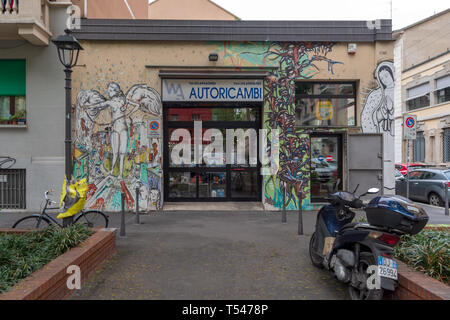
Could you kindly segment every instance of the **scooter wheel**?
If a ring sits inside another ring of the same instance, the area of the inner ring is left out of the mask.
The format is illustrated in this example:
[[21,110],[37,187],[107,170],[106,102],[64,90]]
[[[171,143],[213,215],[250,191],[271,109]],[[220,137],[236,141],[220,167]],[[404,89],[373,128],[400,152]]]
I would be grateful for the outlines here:
[[316,239],[316,232],[314,232],[311,237],[309,245],[309,253],[311,261],[314,266],[318,268],[323,268],[323,257],[316,253],[314,247],[315,249]]
[[[381,300],[383,297],[383,289],[367,289],[367,283],[361,288],[357,288],[349,285],[349,293],[352,300]],[[371,252],[361,252],[359,257],[358,268],[357,273],[358,271],[360,277],[367,279],[368,275],[367,272],[367,268],[372,265],[376,265],[375,260]]]

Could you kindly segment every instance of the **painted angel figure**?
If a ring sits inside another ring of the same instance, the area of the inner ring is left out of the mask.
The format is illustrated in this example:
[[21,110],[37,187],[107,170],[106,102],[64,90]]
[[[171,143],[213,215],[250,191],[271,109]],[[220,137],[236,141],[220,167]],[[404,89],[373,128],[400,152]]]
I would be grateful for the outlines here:
[[392,62],[388,61],[384,61],[378,65],[375,73],[378,87],[372,91],[368,95],[361,114],[361,124],[364,133],[378,133],[383,132],[390,133],[390,135],[394,136],[394,86],[394,67]]
[[[160,116],[162,103],[159,95],[155,90],[144,84],[138,84],[131,87],[125,95],[117,83],[111,81],[107,88],[108,100],[96,90],[84,90],[79,93],[77,97],[77,107],[82,115],[78,118],[80,122],[90,122],[99,125],[108,126],[111,128],[110,143],[113,155],[111,169],[111,175],[118,160],[119,162],[119,178],[123,175],[124,158],[127,153],[128,141],[128,130],[127,117],[139,109],[154,116]],[[96,120],[101,111],[109,108],[111,115],[111,123],[98,123]]]

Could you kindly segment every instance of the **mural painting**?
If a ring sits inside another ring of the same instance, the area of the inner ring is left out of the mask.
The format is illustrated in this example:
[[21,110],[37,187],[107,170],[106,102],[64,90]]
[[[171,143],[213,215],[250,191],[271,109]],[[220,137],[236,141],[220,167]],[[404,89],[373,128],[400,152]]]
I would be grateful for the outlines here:
[[162,204],[161,189],[161,137],[159,125],[162,112],[162,104],[159,94],[152,88],[144,84],[133,85],[125,94],[116,82],[111,82],[107,85],[106,92],[107,98],[96,90],[82,90],[78,93],[76,103],[76,131],[74,173],[75,178],[88,177],[89,182],[86,207],[110,211],[117,211],[121,209],[121,192],[125,193],[126,205],[127,209],[133,209],[135,205],[135,188],[140,190],[139,203],[140,210],[161,209]]
[[265,86],[264,119],[264,125],[268,132],[268,147],[270,147],[270,130],[280,129],[280,168],[276,176],[264,176],[264,200],[266,208],[282,208],[283,191],[286,191],[285,202],[287,210],[298,209],[298,195],[302,196],[304,209],[310,207],[310,184],[309,135],[307,130],[302,130],[295,127],[295,80],[304,79],[311,79],[320,71],[320,67],[325,64],[330,75],[334,75],[334,66],[343,62],[336,61],[326,56],[332,51],[334,44],[329,42],[317,43],[310,42],[236,43],[225,42],[222,48],[216,51],[222,51],[227,65],[244,66],[248,65],[277,67],[272,70],[266,80]]
[[362,131],[365,133],[389,133],[393,138],[394,134],[394,66],[392,61],[384,61],[379,63],[375,71],[375,78],[377,82],[377,88],[371,90],[367,97],[361,113],[361,121]]
[[[366,98],[361,114],[361,125],[363,133],[383,133],[383,143],[384,147],[383,156],[384,160],[383,169],[385,173],[390,172],[394,172],[395,153],[394,146],[394,85],[395,81],[394,74],[394,64],[390,61],[382,61],[377,66],[374,75],[377,84],[376,88],[370,90]],[[384,179],[384,185],[388,188],[383,191],[393,193],[395,188],[395,180],[394,175],[385,174]]]

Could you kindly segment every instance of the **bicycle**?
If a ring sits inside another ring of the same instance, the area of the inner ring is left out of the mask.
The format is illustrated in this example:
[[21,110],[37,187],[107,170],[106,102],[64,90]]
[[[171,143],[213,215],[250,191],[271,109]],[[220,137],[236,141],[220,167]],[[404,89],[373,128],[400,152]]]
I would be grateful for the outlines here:
[[[27,230],[32,229],[42,229],[52,224],[55,224],[62,228],[65,227],[59,223],[56,219],[50,216],[46,211],[49,210],[62,210],[58,207],[49,207],[49,205],[58,204],[47,197],[51,194],[54,190],[49,190],[44,193],[45,200],[45,204],[41,213],[37,214],[33,214],[29,216],[24,217],[15,222],[12,228],[25,229]],[[88,227],[93,228],[107,228],[109,221],[109,216],[101,211],[97,210],[87,210],[83,209],[73,217],[73,224],[82,223]]]

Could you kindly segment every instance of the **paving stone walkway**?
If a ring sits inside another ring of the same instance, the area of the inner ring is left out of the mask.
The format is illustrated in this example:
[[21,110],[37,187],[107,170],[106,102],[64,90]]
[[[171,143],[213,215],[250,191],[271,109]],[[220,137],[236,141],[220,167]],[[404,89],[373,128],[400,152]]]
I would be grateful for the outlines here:
[[[78,291],[70,299],[327,299],[348,299],[347,288],[336,280],[326,271],[317,269],[311,265],[308,253],[309,236],[313,231],[315,212],[304,212],[305,236],[297,236],[297,213],[288,213],[288,224],[282,224],[280,213],[266,212],[239,212],[171,211],[142,216],[140,225],[133,224],[134,214],[127,217],[127,238],[117,238],[117,254]],[[119,215],[115,214],[111,216],[112,226],[116,227],[120,225]]]

